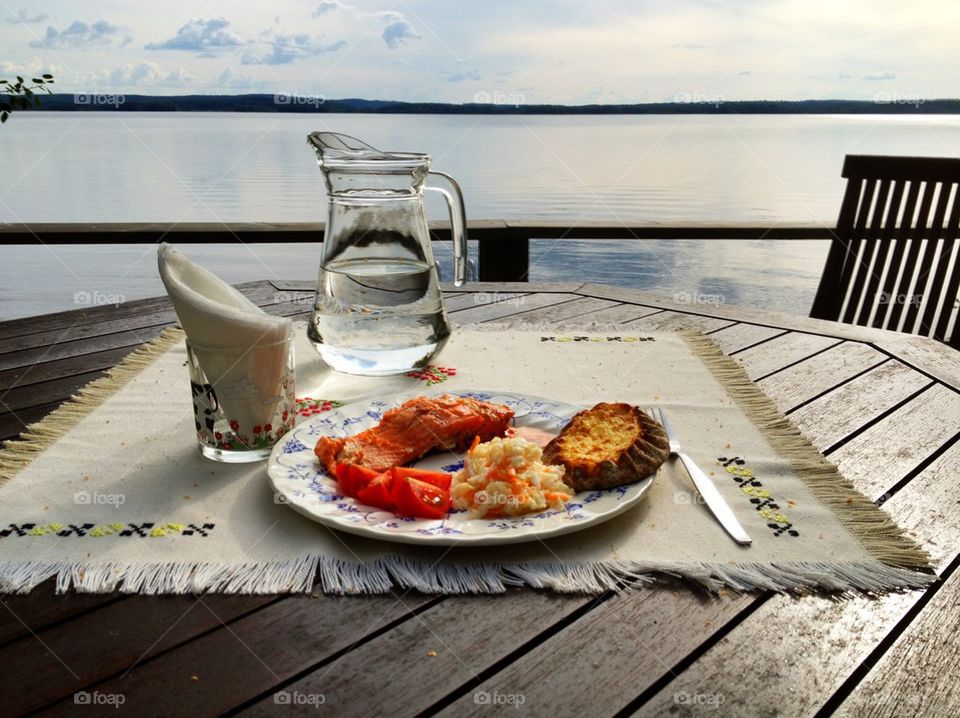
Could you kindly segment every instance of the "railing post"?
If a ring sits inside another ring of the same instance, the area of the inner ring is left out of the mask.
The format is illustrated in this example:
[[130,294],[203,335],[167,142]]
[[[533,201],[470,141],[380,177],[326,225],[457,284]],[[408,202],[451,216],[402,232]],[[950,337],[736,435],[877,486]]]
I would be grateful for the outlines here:
[[478,279],[482,282],[529,282],[529,237],[528,230],[521,228],[505,228],[506,237],[495,239],[480,239],[478,255]]

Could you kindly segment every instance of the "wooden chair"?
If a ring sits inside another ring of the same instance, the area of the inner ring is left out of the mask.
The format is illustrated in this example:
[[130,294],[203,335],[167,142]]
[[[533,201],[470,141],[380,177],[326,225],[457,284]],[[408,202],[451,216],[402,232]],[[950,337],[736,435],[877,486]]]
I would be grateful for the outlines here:
[[834,238],[811,311],[810,316],[930,336],[959,349],[958,289],[960,285],[960,242],[957,235],[960,218],[960,159],[915,157],[847,155],[841,172],[847,183]]

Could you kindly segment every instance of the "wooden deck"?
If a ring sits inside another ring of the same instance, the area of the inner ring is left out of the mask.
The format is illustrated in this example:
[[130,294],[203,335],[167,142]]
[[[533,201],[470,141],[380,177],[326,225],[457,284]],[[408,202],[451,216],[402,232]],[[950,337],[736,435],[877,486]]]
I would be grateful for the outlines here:
[[[426,596],[410,592],[368,597],[290,596],[220,596],[156,597],[70,594],[56,598],[49,582],[26,595],[0,599],[0,714],[91,714],[91,706],[75,703],[77,691],[124,696],[117,714],[184,715],[310,713],[322,712],[329,715],[744,715],[957,715],[960,711],[957,649],[960,632],[960,444],[960,352],[926,339],[734,307],[675,304],[655,295],[591,284],[522,284],[475,285],[447,292],[448,308],[456,322],[604,321],[644,330],[698,327],[743,364],[747,372],[861,491],[883,505],[931,554],[941,580],[927,589],[868,599],[794,598],[770,594],[709,597],[687,587],[643,588],[597,596],[563,596],[519,588],[501,596]],[[165,297],[0,323],[0,439],[11,438],[176,319]],[[246,295],[272,313],[299,317],[309,311],[313,288],[305,284],[262,281],[240,286]]]

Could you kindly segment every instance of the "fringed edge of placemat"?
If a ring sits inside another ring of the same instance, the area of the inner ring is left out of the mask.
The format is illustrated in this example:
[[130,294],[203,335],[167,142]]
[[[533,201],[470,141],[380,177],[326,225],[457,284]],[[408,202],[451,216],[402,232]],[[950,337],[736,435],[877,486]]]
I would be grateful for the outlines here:
[[[870,555],[883,565],[874,567],[877,571],[891,570],[890,583],[899,586],[904,575],[896,568],[933,573],[929,554],[904,532],[886,512],[857,490],[800,430],[748,376],[742,366],[725,354],[711,339],[696,331],[677,332],[701,361],[763,435],[772,448],[784,459],[817,499],[827,506]],[[928,573],[920,573],[929,581],[936,578]],[[837,566],[829,563],[829,569],[834,572]]]
[[438,563],[390,555],[365,563],[320,555],[305,555],[286,560],[229,564],[210,562],[62,562],[0,561],[0,593],[27,593],[46,580],[54,578],[57,592],[109,593],[114,592],[149,595],[217,593],[232,594],[272,594],[318,592],[341,595],[383,594],[399,588],[430,594],[496,594],[521,585],[560,593],[593,594],[647,585],[666,575],[694,582],[715,594],[724,589],[743,591],[767,590],[802,594],[817,590],[875,593],[891,590],[891,582],[899,589],[925,587],[932,577],[910,569],[884,566],[878,572],[878,561],[834,563],[818,562],[699,564],[627,561],[607,562],[550,562]]
[[92,381],[39,421],[27,426],[18,438],[0,444],[0,486],[8,481],[28,465],[40,454],[129,382],[185,336],[182,330],[174,326],[163,330],[159,336],[139,347],[125,357],[104,376]]

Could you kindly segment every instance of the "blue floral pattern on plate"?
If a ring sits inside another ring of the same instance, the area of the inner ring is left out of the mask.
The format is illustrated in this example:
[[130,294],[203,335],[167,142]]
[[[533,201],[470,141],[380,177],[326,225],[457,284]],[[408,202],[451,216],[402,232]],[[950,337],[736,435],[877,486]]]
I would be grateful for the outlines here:
[[[337,408],[299,424],[277,443],[268,462],[268,475],[278,501],[329,527],[374,538],[403,543],[484,545],[538,540],[583,529],[614,517],[638,503],[652,484],[653,476],[638,483],[614,489],[580,492],[564,508],[516,517],[502,517],[495,520],[469,518],[466,511],[453,511],[443,520],[411,519],[370,507],[340,493],[338,483],[319,464],[311,449],[320,436],[349,436],[375,426],[384,412],[415,396],[449,393],[507,405],[515,410],[515,426],[529,426],[556,434],[581,407],[515,392],[455,391],[410,393],[357,402]],[[437,451],[423,458],[415,465],[429,470],[455,471],[463,465],[463,456],[452,451]]]

